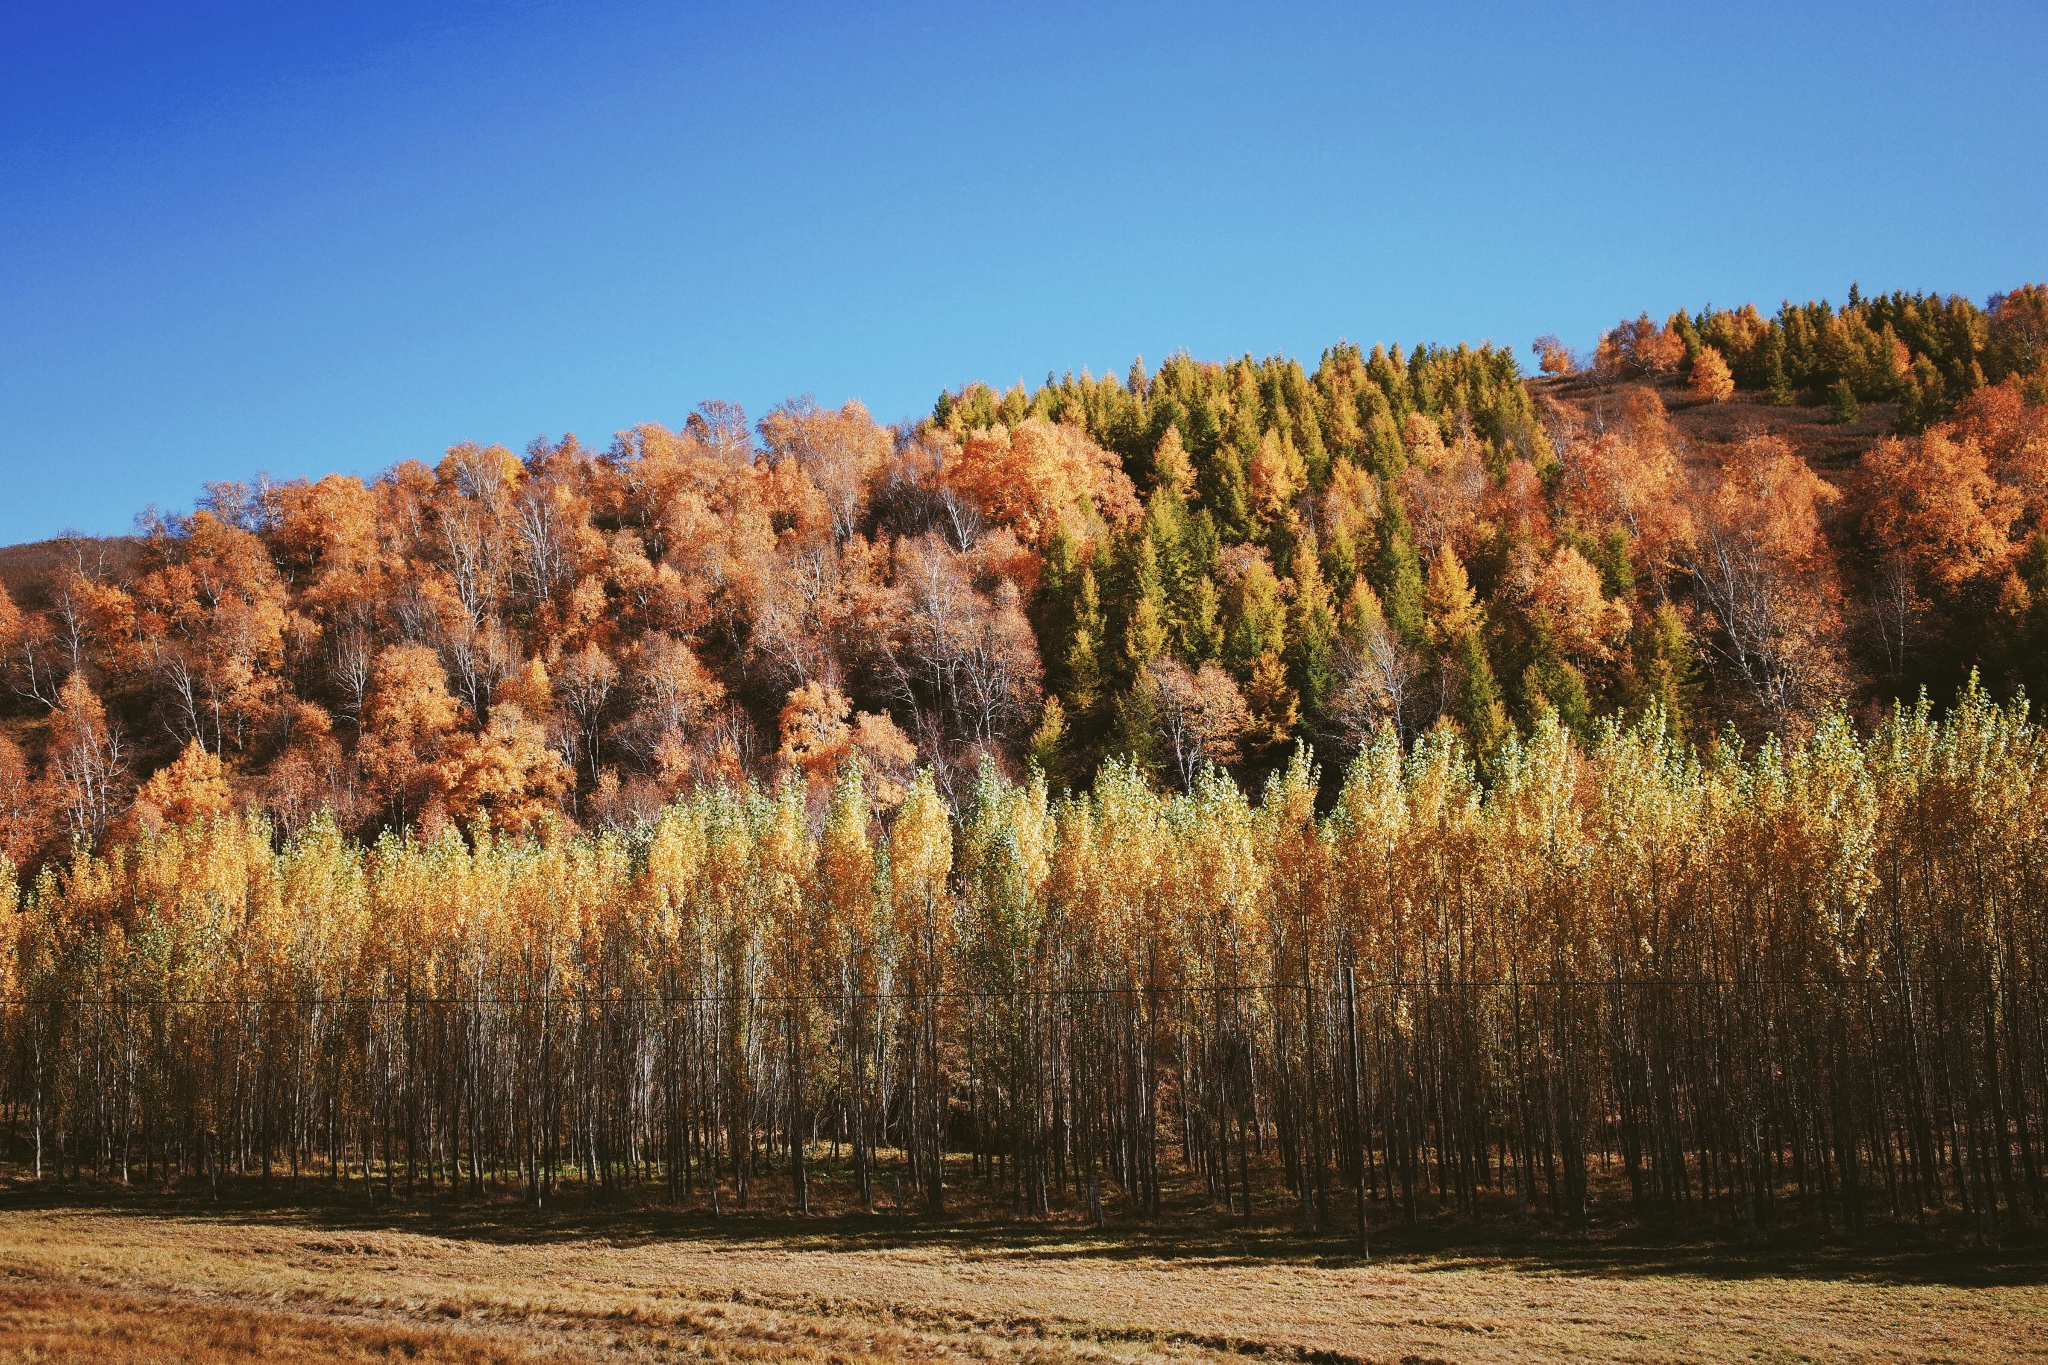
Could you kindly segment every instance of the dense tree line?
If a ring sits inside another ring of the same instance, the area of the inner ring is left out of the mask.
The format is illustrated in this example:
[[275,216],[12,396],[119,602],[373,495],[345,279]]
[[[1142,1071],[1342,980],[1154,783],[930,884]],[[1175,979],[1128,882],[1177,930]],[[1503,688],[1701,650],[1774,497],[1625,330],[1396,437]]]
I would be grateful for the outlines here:
[[2048,1214],[2048,1013],[2043,1010],[2048,741],[2023,715],[1970,692],[1948,716],[1900,709],[1866,740],[1836,717],[1802,743],[1695,753],[1652,716],[1582,745],[1552,719],[1505,741],[1483,786],[1459,737],[1437,728],[1405,749],[1387,727],[1353,762],[1327,815],[1304,750],[1253,801],[1215,769],[1166,794],[1122,761],[1069,800],[984,767],[956,816],[926,771],[885,811],[855,760],[817,803],[800,780],[699,791],[630,833],[408,837],[353,843],[323,814],[284,838],[258,813],[177,821],[38,877],[0,941],[8,1129],[41,1178],[329,1177],[375,1202],[405,1191],[647,1190],[701,1207],[824,1207],[811,1167],[833,1161],[834,1203],[946,1205],[949,1188],[1025,1212],[1095,1216],[1195,1205],[1348,1235],[1441,1213],[1585,1223],[1603,1186],[1647,1218],[1708,1217],[1739,1237],[1787,1225],[1953,1222],[1992,1240]]
[[[1673,313],[1661,327],[1646,314],[1604,336],[1594,363],[1607,374],[1639,378],[1668,373],[1706,373],[1735,388],[1765,392],[1779,405],[1828,399],[1844,417],[1853,416],[1859,402],[1896,402],[1898,432],[1912,434],[1953,414],[1966,397],[1987,386],[2016,377],[2031,381],[2031,397],[2038,403],[2048,358],[2048,286],[2032,285],[1994,296],[1982,307],[1959,295],[1895,293],[1867,298],[1852,284],[1847,303],[1835,308],[1826,302],[1786,303],[1767,321],[1754,306]],[[1568,371],[1575,362],[1559,342],[1538,345],[1551,371]]]

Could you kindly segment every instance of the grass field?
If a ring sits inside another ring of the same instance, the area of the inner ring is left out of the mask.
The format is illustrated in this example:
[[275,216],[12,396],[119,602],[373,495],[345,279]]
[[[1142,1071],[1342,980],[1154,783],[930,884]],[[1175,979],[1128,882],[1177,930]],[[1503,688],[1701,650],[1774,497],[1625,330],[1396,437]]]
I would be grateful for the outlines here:
[[654,1211],[391,1205],[372,1212],[325,1206],[281,1212],[104,1194],[86,1201],[17,1188],[0,1197],[0,1359],[42,1361],[136,1361],[879,1360],[1457,1362],[1564,1360],[1796,1362],[2048,1360],[2048,1281],[2037,1258],[1988,1252],[1830,1245],[1748,1252],[1609,1234],[1484,1243],[1472,1229],[1401,1246],[1369,1263],[1273,1229],[1160,1232],[990,1221],[933,1231],[891,1216],[710,1218]]

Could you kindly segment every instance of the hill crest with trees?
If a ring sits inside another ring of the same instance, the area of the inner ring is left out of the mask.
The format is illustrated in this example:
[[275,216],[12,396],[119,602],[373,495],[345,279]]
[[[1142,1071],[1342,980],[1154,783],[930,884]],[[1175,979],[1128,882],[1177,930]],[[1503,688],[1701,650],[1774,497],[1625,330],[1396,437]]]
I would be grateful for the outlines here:
[[513,451],[466,444],[377,477],[211,484],[191,516],[146,516],[135,539],[61,542],[1,552],[0,852],[29,869],[69,848],[252,802],[288,832],[327,809],[351,833],[476,820],[517,834],[552,820],[626,828],[688,790],[794,774],[822,793],[852,754],[885,805],[925,766],[956,804],[983,763],[1082,789],[1111,757],[1184,791],[1212,762],[1254,785],[1304,743],[1335,773],[1385,726],[1407,741],[1442,724],[1460,730],[1481,762],[1548,712],[1575,733],[1659,709],[1682,734],[1804,732],[1837,705],[1870,720],[1892,698],[1953,697],[1973,670],[2000,696],[2048,683],[2048,288],[2030,285],[1989,301],[1911,294],[1641,318],[1607,333],[1590,366],[1544,337],[1532,379],[1505,348],[1332,346],[1312,369],[1286,358],[1134,363],[1126,376],[1054,376],[1034,391],[967,385],[903,428],[796,399],[752,422],[734,405],[705,402],[677,430],[646,424],[595,450],[570,437]]

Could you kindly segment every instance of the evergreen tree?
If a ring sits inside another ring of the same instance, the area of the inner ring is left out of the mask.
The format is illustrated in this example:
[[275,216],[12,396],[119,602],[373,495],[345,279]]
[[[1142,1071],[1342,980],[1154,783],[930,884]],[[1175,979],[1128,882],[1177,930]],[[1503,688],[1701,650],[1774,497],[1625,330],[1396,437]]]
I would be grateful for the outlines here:
[[1785,363],[1784,349],[1779,331],[1774,329],[1770,335],[1765,365],[1766,385],[1771,402],[1778,406],[1790,406],[1796,401]]
[[1186,493],[1194,477],[1184,454],[1177,432],[1170,432],[1154,457],[1158,480],[1147,499],[1144,523],[1145,534],[1152,544],[1163,597],[1165,618],[1177,625],[1185,618],[1197,574],[1190,553]]
[[1248,482],[1244,464],[1235,449],[1229,443],[1216,448],[1201,473],[1199,485],[1205,508],[1211,515],[1219,536],[1230,541],[1242,541],[1250,535],[1252,524]]
[[1092,567],[1084,565],[1080,571],[1073,612],[1073,626],[1065,661],[1066,695],[1074,714],[1084,717],[1092,713],[1101,699],[1103,680],[1101,652],[1103,647],[1105,627],[1096,580]]
[[1857,418],[1860,411],[1855,389],[1846,377],[1835,381],[1828,392],[1830,418],[1838,424],[1853,423]]
[[1234,594],[1225,631],[1225,662],[1242,679],[1249,680],[1253,664],[1266,653],[1279,658],[1286,645],[1286,611],[1278,581],[1263,556],[1252,557]]
[[1141,532],[1125,541],[1121,561],[1124,600],[1121,663],[1123,677],[1135,682],[1153,658],[1164,649],[1168,635],[1167,613],[1157,554],[1152,538]]
[[1662,602],[1637,632],[1622,681],[1622,700],[1639,715],[1653,708],[1660,709],[1675,732],[1683,733],[1696,707],[1700,683],[1700,664],[1689,635],[1674,606]]
[[1405,444],[1401,438],[1399,425],[1383,400],[1374,410],[1368,422],[1366,450],[1369,464],[1381,480],[1389,482],[1398,478],[1408,464]]
[[1455,650],[1461,682],[1458,717],[1483,768],[1511,732],[1500,698],[1498,686],[1479,631],[1474,628],[1461,637]]
[[1065,708],[1058,695],[1047,696],[1040,722],[1027,745],[1027,763],[1045,776],[1049,784],[1057,788],[1071,786],[1072,776],[1069,759]]
[[1336,611],[1333,596],[1322,575],[1311,541],[1305,537],[1297,546],[1291,568],[1295,588],[1288,605],[1288,638],[1285,659],[1289,667],[1290,678],[1310,716],[1318,716],[1334,681],[1332,653],[1336,630]]
[[1161,710],[1156,690],[1149,676],[1141,676],[1133,686],[1119,694],[1116,703],[1111,753],[1126,759],[1149,777],[1158,780],[1164,767],[1161,739]]
[[1178,650],[1190,667],[1199,667],[1202,663],[1214,661],[1221,655],[1224,637],[1221,598],[1213,579],[1205,574],[1196,581],[1178,625]]
[[1081,588],[1082,566],[1079,551],[1064,525],[1056,530],[1046,549],[1034,602],[1034,621],[1047,667],[1049,683],[1057,690],[1067,686],[1067,658],[1071,652],[1076,622],[1077,599]]
[[1405,508],[1398,494],[1389,486],[1385,491],[1379,527],[1379,553],[1370,578],[1394,627],[1410,642],[1420,642],[1425,634],[1422,604],[1424,586],[1420,562],[1414,550]]

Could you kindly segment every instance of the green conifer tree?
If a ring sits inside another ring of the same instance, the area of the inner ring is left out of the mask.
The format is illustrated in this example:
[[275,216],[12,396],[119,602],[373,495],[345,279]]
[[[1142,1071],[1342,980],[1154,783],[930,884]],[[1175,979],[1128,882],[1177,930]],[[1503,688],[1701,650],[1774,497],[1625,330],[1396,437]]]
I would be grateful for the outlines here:
[[1788,374],[1779,330],[1774,327],[1768,341],[1765,367],[1767,388],[1771,402],[1778,406],[1791,406],[1796,399]]
[[1248,538],[1252,528],[1248,483],[1245,465],[1234,447],[1226,443],[1218,447],[1201,473],[1199,485],[1205,508],[1210,514],[1220,537],[1235,542]]
[[1860,410],[1855,390],[1848,378],[1837,379],[1827,392],[1830,418],[1838,424],[1848,424],[1857,420]]
[[1249,678],[1252,665],[1261,656],[1270,652],[1277,657],[1286,647],[1286,611],[1278,581],[1263,557],[1252,558],[1231,600],[1225,628],[1225,663],[1245,680]]
[[1073,714],[1084,717],[1093,712],[1102,698],[1103,679],[1101,654],[1105,626],[1093,567],[1084,566],[1080,571],[1073,612],[1073,626],[1065,660],[1066,696]]
[[1420,561],[1415,551],[1404,504],[1389,485],[1385,493],[1379,526],[1380,542],[1378,558],[1370,577],[1391,623],[1410,643],[1422,641],[1424,633],[1422,602],[1424,585]]
[[1287,647],[1283,656],[1288,665],[1291,680],[1310,716],[1319,716],[1324,701],[1335,681],[1332,657],[1337,625],[1335,601],[1321,571],[1311,539],[1305,536],[1297,546],[1291,567],[1294,590],[1288,605]]
[[1184,613],[1178,624],[1179,652],[1191,668],[1216,660],[1223,650],[1223,630],[1221,597],[1212,578],[1205,575],[1196,581]]
[[1157,554],[1152,538],[1141,532],[1125,541],[1122,563],[1125,606],[1120,664],[1123,677],[1129,682],[1135,682],[1150,662],[1164,649],[1168,636],[1167,613]]

